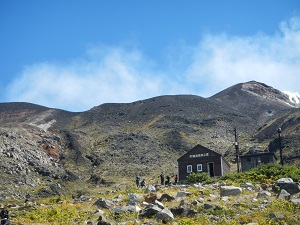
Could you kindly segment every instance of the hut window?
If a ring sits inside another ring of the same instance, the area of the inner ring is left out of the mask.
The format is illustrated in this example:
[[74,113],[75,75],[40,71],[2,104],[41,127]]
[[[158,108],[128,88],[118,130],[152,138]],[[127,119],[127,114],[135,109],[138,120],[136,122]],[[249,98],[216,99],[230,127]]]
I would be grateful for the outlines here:
[[187,173],[191,173],[192,171],[192,165],[187,165]]
[[257,157],[257,160],[258,164],[261,164],[261,157]]
[[202,164],[197,164],[197,172],[202,172]]

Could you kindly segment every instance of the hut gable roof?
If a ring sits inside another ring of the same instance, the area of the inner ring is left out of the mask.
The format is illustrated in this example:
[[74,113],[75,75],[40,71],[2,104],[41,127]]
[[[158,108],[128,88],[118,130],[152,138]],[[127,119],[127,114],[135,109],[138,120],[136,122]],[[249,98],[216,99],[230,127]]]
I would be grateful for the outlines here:
[[184,160],[190,159],[191,156],[199,157],[203,157],[207,156],[212,157],[222,157],[222,155],[201,145],[199,144],[193,148],[191,149],[182,156],[176,160],[178,161],[176,162],[186,161]]

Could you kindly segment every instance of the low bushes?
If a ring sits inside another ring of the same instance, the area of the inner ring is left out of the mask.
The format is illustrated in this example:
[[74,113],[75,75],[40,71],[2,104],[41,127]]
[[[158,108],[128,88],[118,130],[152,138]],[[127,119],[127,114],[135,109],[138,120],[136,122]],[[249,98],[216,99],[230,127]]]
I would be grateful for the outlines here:
[[187,179],[188,183],[194,183],[198,182],[211,183],[213,179],[206,173],[205,172],[197,173],[192,172],[192,173],[187,176]]
[[282,166],[278,164],[263,164],[259,166],[248,171],[239,173],[232,174],[228,174],[224,176],[220,179],[225,180],[233,181],[239,183],[249,182],[256,183],[273,183],[277,180],[281,178],[292,178],[294,182],[299,182],[300,180],[300,170],[295,166]]

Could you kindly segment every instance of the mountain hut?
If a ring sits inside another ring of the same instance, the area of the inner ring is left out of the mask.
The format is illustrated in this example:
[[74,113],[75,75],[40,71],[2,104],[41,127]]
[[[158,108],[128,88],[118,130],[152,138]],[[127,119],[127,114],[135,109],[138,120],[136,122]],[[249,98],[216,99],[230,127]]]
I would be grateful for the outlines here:
[[186,182],[188,175],[193,172],[196,173],[207,172],[211,177],[218,176],[222,176],[225,174],[230,172],[230,166],[228,162],[224,159],[222,155],[201,145],[197,145],[182,156],[177,160],[178,164],[178,178],[180,182]]
[[242,172],[244,172],[256,167],[261,164],[276,163],[277,159],[274,153],[272,152],[264,152],[257,150],[252,150],[241,156],[240,155]]

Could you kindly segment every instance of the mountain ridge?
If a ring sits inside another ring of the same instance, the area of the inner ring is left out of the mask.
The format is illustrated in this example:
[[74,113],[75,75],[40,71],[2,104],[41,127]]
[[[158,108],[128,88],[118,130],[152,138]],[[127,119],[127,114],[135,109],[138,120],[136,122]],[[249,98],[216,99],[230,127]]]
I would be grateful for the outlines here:
[[[278,154],[278,143],[277,130],[280,126],[285,137],[282,142],[286,162],[298,164],[300,156],[298,150],[300,123],[300,110],[294,106],[287,104],[290,100],[287,95],[262,83],[252,81],[232,86],[208,98],[192,95],[169,95],[155,97],[130,103],[105,103],[83,112],[70,112],[27,103],[0,103],[0,137],[2,141],[0,148],[0,155],[4,160],[0,162],[0,166],[7,179],[0,181],[12,186],[19,181],[23,186],[34,185],[41,185],[48,182],[47,180],[66,182],[73,180],[81,180],[89,182],[96,177],[102,181],[112,182],[116,179],[123,179],[133,177],[138,174],[154,180],[162,170],[172,174],[176,174],[177,158],[199,143],[226,156],[229,162],[235,163],[234,134],[233,129],[237,128],[241,151],[243,153],[252,148],[267,149]],[[27,177],[24,181],[24,173]]]

